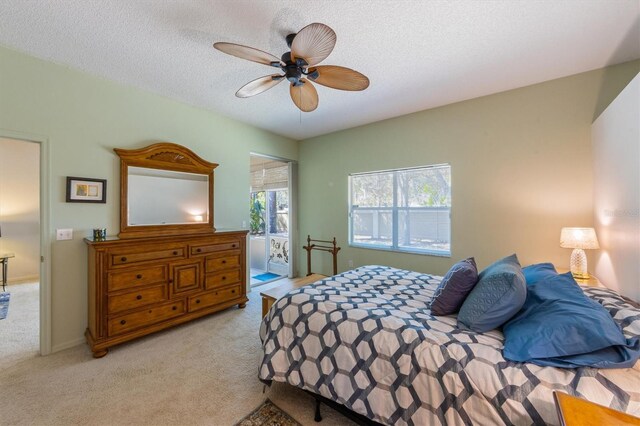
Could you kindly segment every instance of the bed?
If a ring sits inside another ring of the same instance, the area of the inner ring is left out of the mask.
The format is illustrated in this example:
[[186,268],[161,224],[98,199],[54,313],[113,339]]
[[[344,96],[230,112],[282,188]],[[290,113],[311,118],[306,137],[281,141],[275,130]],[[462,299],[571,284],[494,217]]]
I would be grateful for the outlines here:
[[[259,378],[266,383],[274,381],[287,383],[341,404],[348,409],[376,422],[395,425],[456,424],[558,424],[558,418],[553,399],[553,390],[560,390],[636,416],[640,415],[640,371],[635,369],[614,369],[604,370],[592,368],[563,369],[509,361],[502,358],[503,336],[498,330],[480,334],[457,328],[455,316],[432,317],[428,306],[441,277],[384,266],[373,265],[358,268],[292,291],[276,302],[262,322],[260,332],[264,353],[259,370]],[[628,337],[640,335],[640,310],[611,290],[598,288],[583,288],[587,296],[603,304]]]

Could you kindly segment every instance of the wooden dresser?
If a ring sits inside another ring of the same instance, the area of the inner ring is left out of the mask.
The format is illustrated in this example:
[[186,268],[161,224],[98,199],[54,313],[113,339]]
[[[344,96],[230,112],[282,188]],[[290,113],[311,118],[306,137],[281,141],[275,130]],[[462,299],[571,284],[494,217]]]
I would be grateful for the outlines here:
[[248,300],[246,294],[245,263],[247,230],[240,231],[218,232],[201,236],[170,236],[128,239],[109,238],[104,241],[84,240],[88,245],[88,283],[88,327],[85,334],[94,356],[98,358],[106,355],[109,347],[237,305],[242,309]]

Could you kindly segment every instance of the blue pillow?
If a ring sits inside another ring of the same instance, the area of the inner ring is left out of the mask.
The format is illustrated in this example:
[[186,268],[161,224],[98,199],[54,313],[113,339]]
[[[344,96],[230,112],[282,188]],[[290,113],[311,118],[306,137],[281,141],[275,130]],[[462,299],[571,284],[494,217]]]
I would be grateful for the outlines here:
[[517,256],[513,254],[492,264],[480,273],[478,282],[464,302],[458,314],[458,327],[478,332],[485,332],[500,327],[518,312],[525,302],[527,289],[525,280]]
[[505,325],[503,329],[505,340],[503,355],[505,359],[522,362],[530,362],[538,365],[571,368],[586,366],[601,368],[628,368],[633,366],[640,356],[640,338],[626,339],[621,330],[604,307],[595,301],[587,297],[569,273],[547,277],[529,286],[526,301],[521,311]]
[[535,264],[522,268],[522,271],[526,281],[526,285],[530,285],[542,280],[543,279],[548,277],[552,277],[558,275],[558,273],[552,263],[542,263],[538,264]]
[[478,273],[474,258],[472,257],[458,262],[446,273],[434,294],[434,297],[430,305],[432,315],[450,315],[458,312],[464,301],[475,285],[478,280]]

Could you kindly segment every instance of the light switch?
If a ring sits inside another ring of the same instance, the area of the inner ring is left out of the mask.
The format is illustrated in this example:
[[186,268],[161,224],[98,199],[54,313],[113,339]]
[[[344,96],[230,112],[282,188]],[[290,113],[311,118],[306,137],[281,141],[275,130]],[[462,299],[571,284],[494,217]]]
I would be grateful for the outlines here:
[[73,229],[56,229],[56,240],[72,240],[73,238]]

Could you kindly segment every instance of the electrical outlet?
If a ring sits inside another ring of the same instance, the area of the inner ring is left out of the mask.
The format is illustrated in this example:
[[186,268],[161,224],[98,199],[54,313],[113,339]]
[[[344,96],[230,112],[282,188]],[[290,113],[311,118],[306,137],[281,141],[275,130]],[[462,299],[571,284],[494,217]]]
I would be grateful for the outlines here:
[[73,229],[56,229],[56,240],[72,240],[73,238]]
[[348,266],[349,268],[353,268],[353,260],[348,260]]
[[242,223],[242,228],[245,229],[247,228],[247,224],[246,220],[243,220]]

